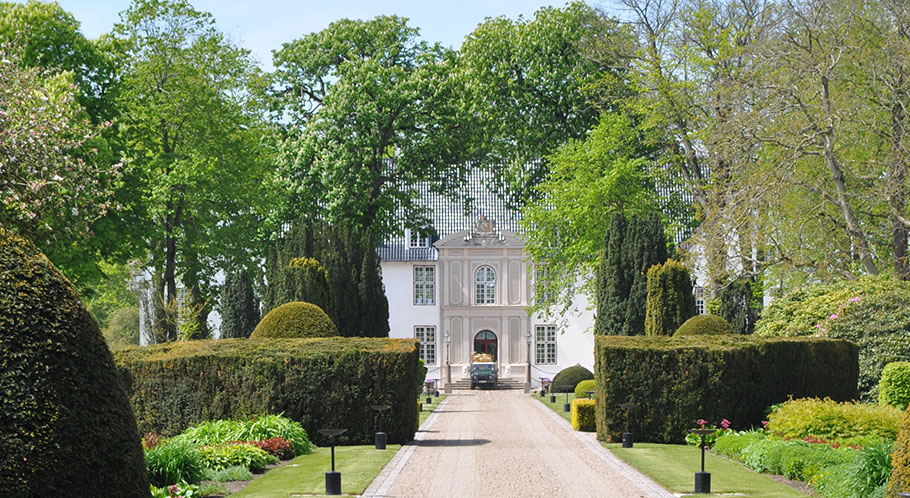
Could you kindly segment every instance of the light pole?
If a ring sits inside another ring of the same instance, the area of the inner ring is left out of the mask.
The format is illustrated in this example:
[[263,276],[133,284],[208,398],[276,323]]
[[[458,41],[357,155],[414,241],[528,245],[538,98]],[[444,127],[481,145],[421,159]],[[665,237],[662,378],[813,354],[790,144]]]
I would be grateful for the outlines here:
[[444,336],[444,340],[446,347],[446,375],[445,394],[452,394],[452,383],[451,372],[450,357],[451,335],[447,330]]
[[525,375],[524,392],[529,393],[531,389],[531,355],[532,335],[529,329],[526,335],[527,353],[526,376]]

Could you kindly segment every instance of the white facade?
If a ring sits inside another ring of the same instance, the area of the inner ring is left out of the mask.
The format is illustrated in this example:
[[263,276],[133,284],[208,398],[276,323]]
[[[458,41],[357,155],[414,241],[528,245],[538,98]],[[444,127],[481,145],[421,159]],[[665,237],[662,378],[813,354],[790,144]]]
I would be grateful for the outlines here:
[[[561,369],[578,364],[593,370],[593,313],[582,296],[577,303],[578,314],[547,321],[537,315],[528,315],[528,308],[534,293],[534,274],[520,237],[509,231],[496,232],[492,222],[481,216],[473,231],[460,231],[447,236],[433,244],[437,258],[427,260],[425,251],[412,260],[382,261],[382,273],[390,310],[390,336],[396,338],[423,338],[422,356],[428,369],[427,379],[445,380],[445,362],[450,361],[453,381],[467,377],[473,351],[488,352],[494,355],[501,377],[524,382],[529,358],[531,367],[531,385],[538,386],[542,377],[552,379]],[[446,334],[451,342],[447,348]]]

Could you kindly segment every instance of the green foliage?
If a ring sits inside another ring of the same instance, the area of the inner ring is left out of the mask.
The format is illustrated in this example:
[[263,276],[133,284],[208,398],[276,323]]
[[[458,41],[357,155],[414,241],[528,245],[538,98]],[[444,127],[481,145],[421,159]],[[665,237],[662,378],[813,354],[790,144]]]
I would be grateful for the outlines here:
[[677,261],[670,259],[663,263],[655,265],[648,269],[646,283],[647,287],[646,310],[644,328],[646,335],[673,335],[681,325],[692,317],[696,315],[696,309],[692,283],[688,269]]
[[768,428],[774,436],[790,439],[800,439],[811,436],[846,445],[854,445],[870,439],[879,439],[894,440],[897,436],[902,411],[892,407],[848,402],[841,403],[828,399],[791,399],[776,407],[768,417]]
[[883,368],[879,387],[879,402],[880,404],[893,406],[901,410],[905,410],[910,402],[910,362],[893,362],[888,364]]
[[[622,337],[595,337],[595,366],[597,385],[598,438],[610,441],[618,441],[624,428],[626,414],[618,405],[628,402],[638,403],[637,412],[644,415],[636,419],[637,431],[645,441],[675,443],[683,441],[685,435],[699,418],[714,421],[729,419],[737,426],[756,426],[763,420],[765,407],[784,401],[789,397],[827,396],[842,400],[854,399],[856,395],[855,381],[857,374],[857,346],[843,340],[782,338],[763,339],[750,336]],[[749,396],[742,395],[743,386],[749,386]]]
[[900,430],[891,455],[892,470],[888,485],[887,498],[899,498],[899,493],[910,492],[910,407],[904,411],[901,421]]
[[827,285],[818,285],[796,290],[774,301],[764,310],[762,318],[756,323],[756,334],[766,336],[816,336],[848,339],[860,345],[860,366],[859,389],[863,401],[871,401],[876,399],[881,372],[885,364],[897,361],[910,361],[910,307],[906,306],[910,299],[910,282],[903,282],[887,276],[869,277]]
[[129,306],[118,310],[110,317],[109,324],[103,331],[103,335],[110,346],[139,345],[140,319],[139,308],[135,306]]
[[198,452],[206,467],[216,470],[221,470],[236,466],[242,466],[256,473],[264,471],[266,465],[277,463],[279,459],[262,449],[246,443],[205,446],[198,448]]
[[756,302],[753,287],[761,287],[747,279],[740,279],[733,282],[718,292],[718,298],[720,302],[717,314],[729,323],[733,334],[749,334],[753,333],[761,305],[761,301]]
[[299,423],[280,415],[264,415],[248,420],[222,420],[202,422],[189,428],[174,438],[187,441],[197,445],[216,445],[239,441],[251,442],[256,441],[261,441],[273,438],[281,438],[291,442],[291,447],[295,455],[300,455],[309,453],[314,449],[305,430]]
[[251,339],[270,338],[309,338],[338,336],[338,331],[331,319],[317,306],[309,303],[301,302],[291,302],[282,305],[268,312],[256,327],[250,337]]
[[111,264],[104,261],[95,262],[103,275],[97,283],[80,290],[84,296],[85,306],[96,320],[103,331],[108,328],[112,316],[119,310],[129,307],[138,307],[139,299],[136,290],[132,285],[133,277],[133,270],[129,264]]
[[855,458],[856,450],[845,447],[836,449],[828,445],[807,443],[802,441],[784,441],[772,439],[764,439],[752,443],[743,450],[742,461],[748,467],[758,472],[764,472],[782,475],[790,479],[805,481],[813,481],[831,469],[850,462]]
[[728,322],[719,316],[711,314],[705,315],[697,315],[687,320],[680,326],[673,335],[678,336],[707,335],[728,335],[732,333],[731,327]]
[[575,397],[579,399],[583,398],[587,398],[585,391],[595,391],[595,381],[593,378],[591,379],[579,381],[574,390]]
[[0,394],[0,485],[0,489],[12,496],[64,496],[79,488],[107,496],[148,497],[148,486],[139,435],[120,377],[96,323],[82,304],[75,289],[32,244],[0,228]]
[[653,265],[662,263],[668,259],[667,241],[661,216],[655,213],[644,217],[630,216],[617,213],[612,216],[606,233],[599,270],[597,274],[596,295],[597,310],[595,328],[595,335],[643,335],[647,295],[647,270]]
[[301,219],[292,224],[286,235],[274,243],[270,249],[266,267],[267,281],[276,283],[267,287],[263,305],[266,312],[283,303],[282,289],[288,287],[282,283],[288,274],[284,268],[297,258],[310,258],[321,262],[327,273],[333,312],[326,311],[336,324],[341,335],[347,337],[363,336],[370,337],[387,337],[389,333],[388,320],[388,301],[381,283],[381,270],[373,239],[368,232],[353,228],[348,224],[331,225]]
[[571,424],[574,430],[585,432],[596,432],[595,404],[597,401],[589,399],[573,399],[571,405]]
[[210,469],[207,472],[205,479],[216,482],[245,481],[251,480],[253,476],[251,472],[247,467],[238,465],[225,468],[217,471]]
[[152,485],[161,487],[183,482],[198,484],[206,476],[206,466],[196,446],[188,442],[179,440],[168,440],[158,446],[145,450],[145,460],[149,478]]
[[573,392],[580,381],[595,379],[593,373],[585,367],[579,365],[575,365],[564,369],[557,373],[550,385],[550,392],[561,393],[569,393]]
[[714,452],[737,460],[742,461],[742,455],[745,449],[754,442],[766,439],[765,433],[761,431],[745,431],[740,433],[734,432],[719,436],[711,447]]
[[[266,413],[279,413],[299,423],[317,445],[327,441],[315,432],[324,427],[346,427],[350,430],[338,439],[339,444],[370,444],[375,430],[375,413],[363,408],[372,405],[390,405],[385,427],[391,441],[406,442],[413,438],[417,417],[414,401],[419,392],[417,343],[413,340],[358,338],[327,338],[323,339],[283,339],[192,341],[126,348],[115,353],[116,360],[131,380],[131,400],[142,432],[154,431],[173,436],[188,427],[206,420],[230,419],[242,420]],[[267,430],[255,438],[282,434]]]
[[222,320],[220,338],[248,338],[260,320],[259,305],[254,293],[251,279],[247,270],[240,270],[227,272],[222,290],[220,312]]
[[[398,208],[416,216],[406,221],[420,223],[427,208],[416,203],[418,185],[424,182],[438,192],[445,192],[459,184],[465,170],[474,129],[465,123],[464,84],[457,76],[454,51],[419,39],[417,29],[407,25],[407,19],[395,16],[381,16],[368,20],[340,19],[326,28],[285,44],[274,52],[275,72],[271,75],[273,108],[289,121],[289,134],[279,145],[273,186],[287,196],[276,214],[278,224],[304,214],[336,224],[345,222],[382,237],[401,230]],[[388,160],[394,161],[395,167],[388,167]],[[328,269],[328,262],[317,257]]]

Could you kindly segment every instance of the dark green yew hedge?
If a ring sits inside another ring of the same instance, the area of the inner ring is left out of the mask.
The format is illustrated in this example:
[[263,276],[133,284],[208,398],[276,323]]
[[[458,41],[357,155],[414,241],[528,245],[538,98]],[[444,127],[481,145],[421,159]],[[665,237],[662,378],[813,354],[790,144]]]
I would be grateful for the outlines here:
[[418,415],[414,401],[419,389],[417,342],[413,340],[372,338],[315,338],[311,339],[226,339],[214,341],[190,341],[124,349],[115,353],[115,360],[122,368],[130,386],[131,400],[141,432],[155,431],[164,435],[175,435],[189,426],[203,421],[228,418],[243,419],[262,414],[281,413],[301,423],[314,443],[322,445],[329,443],[316,430],[324,428],[347,428],[348,432],[337,438],[338,444],[372,444],[376,427],[376,413],[370,405],[392,405],[384,415],[384,429],[391,443],[403,443],[413,439]]
[[632,429],[636,441],[679,443],[683,441],[688,429],[696,427],[696,420],[701,419],[717,424],[724,419],[730,420],[736,428],[759,426],[768,407],[792,397],[828,397],[840,401],[857,399],[858,345],[842,340],[799,338],[762,338],[747,336],[632,337],[602,336],[595,338],[596,413],[598,438],[609,441],[619,441],[625,428],[626,414],[619,404],[630,402],[640,405],[632,413]]

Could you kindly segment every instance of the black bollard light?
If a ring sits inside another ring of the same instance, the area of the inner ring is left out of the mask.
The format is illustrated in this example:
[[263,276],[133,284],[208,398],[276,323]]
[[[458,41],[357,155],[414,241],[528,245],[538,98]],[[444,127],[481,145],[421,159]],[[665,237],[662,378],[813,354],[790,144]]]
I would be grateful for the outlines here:
[[637,404],[633,403],[624,403],[619,406],[625,410],[626,410],[627,419],[626,428],[625,432],[622,435],[622,448],[633,448],[633,435],[631,431],[631,410],[637,407]]
[[556,397],[555,393],[552,393],[552,391],[549,397],[549,401],[551,404],[555,404],[556,402]]
[[565,401],[563,409],[564,412],[570,412],[571,410],[571,404],[569,403],[568,396],[569,392],[565,392]]
[[714,433],[715,429],[690,429],[689,432],[700,435],[701,439],[700,447],[701,449],[701,471],[695,473],[695,493],[699,493],[710,494],[711,483],[710,474],[711,473],[705,472],[704,462],[705,460],[705,439],[706,435]]
[[593,398],[595,391],[591,390],[587,390],[589,391],[583,391],[587,394],[588,398],[589,399],[593,399]]
[[383,431],[383,412],[391,408],[389,405],[371,405],[371,408],[377,411],[379,420],[378,425],[378,431],[375,435],[375,449],[380,450],[385,450],[387,438],[385,433]]
[[325,481],[326,495],[341,495],[341,473],[335,471],[335,456],[334,452],[335,444],[334,438],[339,435],[347,431],[346,427],[345,429],[319,429],[317,432],[329,438],[331,446],[331,471],[325,473]]
[[427,394],[426,400],[426,404],[432,404],[431,389],[430,385],[433,385],[429,382],[425,383]]

